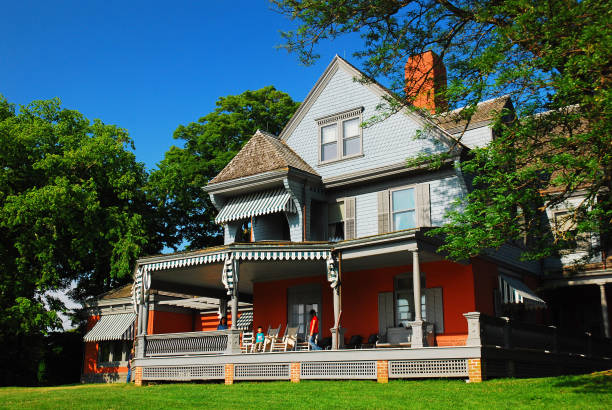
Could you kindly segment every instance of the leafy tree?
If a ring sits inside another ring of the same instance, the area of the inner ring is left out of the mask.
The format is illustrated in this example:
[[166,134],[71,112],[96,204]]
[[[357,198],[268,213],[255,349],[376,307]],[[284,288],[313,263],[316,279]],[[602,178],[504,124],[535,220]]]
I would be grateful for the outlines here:
[[[411,104],[419,89],[405,97],[404,85],[421,85],[424,75],[415,71],[405,80],[403,66],[407,58],[431,49],[445,59],[450,84],[438,95],[448,101],[450,108],[464,107],[456,117],[470,120],[478,101],[510,94],[517,114],[508,121],[508,112],[499,112],[495,125],[496,138],[490,146],[475,150],[462,167],[474,176],[474,189],[461,203],[448,225],[433,232],[446,236],[445,250],[458,259],[476,255],[489,248],[495,248],[508,241],[531,237],[523,257],[535,259],[556,254],[560,249],[572,247],[585,232],[601,231],[605,240],[610,230],[612,180],[612,101],[610,87],[612,76],[612,21],[609,2],[600,0],[484,1],[462,0],[378,0],[372,1],[272,0],[278,10],[300,23],[298,29],[283,34],[288,50],[297,52],[303,62],[310,63],[317,58],[316,43],[352,33],[360,34],[364,42],[355,55],[362,60],[367,79],[379,79],[395,93],[386,106],[387,114]],[[575,229],[555,233],[543,218],[543,210],[561,203],[578,192],[585,197],[567,222]],[[440,158],[420,157],[409,162],[428,160],[437,165]]]
[[279,133],[298,107],[288,94],[277,90],[272,85],[261,89],[219,98],[214,111],[187,125],[180,125],[174,133],[174,138],[185,141],[184,148],[173,147],[168,151],[156,170],[151,175],[149,187],[152,196],[156,198],[156,205],[165,219],[166,229],[165,242],[175,247],[186,244],[188,248],[200,248],[221,243],[222,239],[220,227],[213,221],[217,211],[202,188],[230,161],[257,129],[263,129],[275,134]]
[[6,368],[18,369],[22,372],[4,372],[7,379],[0,382],[30,382],[41,334],[60,325],[56,312],[64,310],[63,304],[49,295],[48,291],[66,289],[72,282],[78,284],[72,296],[78,301],[130,281],[134,259],[142,253],[151,253],[161,249],[154,222],[144,189],[147,177],[143,164],[136,162],[131,141],[126,131],[116,126],[104,124],[100,120],[90,121],[77,111],[61,108],[59,99],[36,101],[15,111],[15,107],[0,96],[0,313],[0,343],[3,347],[0,359]]

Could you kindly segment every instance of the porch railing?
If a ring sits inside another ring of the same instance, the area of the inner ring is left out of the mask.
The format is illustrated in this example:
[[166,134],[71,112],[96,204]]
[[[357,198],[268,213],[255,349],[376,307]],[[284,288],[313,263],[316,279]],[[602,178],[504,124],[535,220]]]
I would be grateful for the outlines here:
[[519,349],[581,355],[588,357],[612,357],[612,340],[595,336],[587,332],[581,333],[558,329],[554,326],[545,326],[518,322],[508,318],[500,318],[492,317],[476,312],[463,314],[468,321],[468,345],[493,346],[508,349]]
[[175,356],[180,355],[207,354],[234,353],[239,352],[240,348],[239,345],[240,331],[236,330],[222,330],[218,331],[208,331],[143,335],[139,336],[138,344],[142,346],[142,350],[139,349],[143,357]]

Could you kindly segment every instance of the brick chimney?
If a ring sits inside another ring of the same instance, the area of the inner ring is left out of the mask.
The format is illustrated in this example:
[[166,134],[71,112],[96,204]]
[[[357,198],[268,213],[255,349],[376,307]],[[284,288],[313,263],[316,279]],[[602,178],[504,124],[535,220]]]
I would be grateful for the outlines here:
[[407,61],[405,67],[405,90],[408,101],[412,103],[415,107],[427,109],[433,114],[437,109],[445,111],[447,108],[447,103],[442,96],[436,94],[445,90],[447,83],[446,70],[441,58],[432,51],[428,51],[421,54],[410,57]]

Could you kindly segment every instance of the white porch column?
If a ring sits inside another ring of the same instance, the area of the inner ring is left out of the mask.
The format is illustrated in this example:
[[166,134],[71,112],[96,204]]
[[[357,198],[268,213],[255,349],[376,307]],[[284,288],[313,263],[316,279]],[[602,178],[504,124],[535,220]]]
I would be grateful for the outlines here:
[[422,321],[421,300],[421,290],[420,271],[419,256],[418,251],[413,251],[413,287],[414,299],[415,317],[415,321]]
[[140,302],[137,305],[137,334],[139,337],[142,333],[143,315],[143,306]]
[[421,300],[420,262],[418,250],[412,251],[413,257],[413,291],[414,299],[415,319],[411,324],[412,330],[411,343],[411,347],[424,347],[424,323],[422,319]]
[[147,291],[144,296],[145,300],[144,305],[143,319],[143,323],[142,334],[145,335],[148,333],[148,327],[149,307],[149,292]]
[[238,292],[239,270],[239,261],[236,259],[234,259],[233,264],[234,264],[233,269],[233,283],[231,303],[231,330],[236,330],[236,325],[238,318]]
[[599,284],[602,315],[604,334],[606,338],[611,338],[610,331],[609,315],[606,295],[605,284]]

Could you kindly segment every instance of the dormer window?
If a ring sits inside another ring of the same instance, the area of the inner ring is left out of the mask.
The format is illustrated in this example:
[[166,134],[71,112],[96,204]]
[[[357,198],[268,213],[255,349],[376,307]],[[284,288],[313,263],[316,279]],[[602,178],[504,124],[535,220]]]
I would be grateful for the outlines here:
[[322,164],[362,155],[362,129],[360,125],[362,121],[361,114],[363,108],[361,107],[316,120],[319,127],[319,163]]

